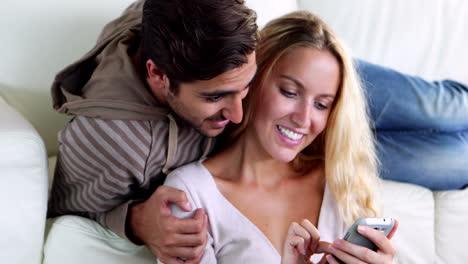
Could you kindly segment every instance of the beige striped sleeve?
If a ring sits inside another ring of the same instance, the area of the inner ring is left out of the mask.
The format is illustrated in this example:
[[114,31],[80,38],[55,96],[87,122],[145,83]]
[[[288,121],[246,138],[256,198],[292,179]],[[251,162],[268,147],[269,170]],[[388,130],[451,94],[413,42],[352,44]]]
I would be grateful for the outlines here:
[[125,237],[125,220],[130,199],[136,196],[134,192],[139,189],[146,180],[145,175],[149,154],[152,146],[151,123],[147,121],[121,120],[103,120],[94,118],[76,117],[59,134],[59,153],[49,203],[48,216],[52,217],[65,214],[73,214],[92,218],[121,236]]

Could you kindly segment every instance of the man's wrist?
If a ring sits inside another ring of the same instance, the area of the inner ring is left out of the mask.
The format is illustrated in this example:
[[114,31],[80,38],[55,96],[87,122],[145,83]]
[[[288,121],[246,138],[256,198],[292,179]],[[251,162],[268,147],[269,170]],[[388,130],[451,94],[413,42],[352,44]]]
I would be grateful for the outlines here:
[[138,217],[139,213],[141,210],[142,203],[133,203],[129,205],[126,219],[125,228],[125,233],[128,239],[133,243],[137,245],[143,245],[145,244],[140,238],[137,231],[138,223]]

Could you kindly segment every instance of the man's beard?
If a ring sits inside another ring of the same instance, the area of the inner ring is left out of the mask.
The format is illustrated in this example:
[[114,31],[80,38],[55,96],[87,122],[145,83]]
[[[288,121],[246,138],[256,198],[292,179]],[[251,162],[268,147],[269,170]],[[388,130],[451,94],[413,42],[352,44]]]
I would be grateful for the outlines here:
[[178,113],[173,109],[171,109],[171,111],[173,114],[173,115],[177,121],[177,123],[179,123],[184,126],[189,126],[194,129],[199,133],[205,136],[207,136],[202,130],[201,128],[202,124],[197,124],[194,122],[189,120],[179,113]]
[[202,129],[203,122],[206,120],[217,120],[221,121],[226,119],[221,116],[222,115],[217,114],[207,118],[201,121],[201,123],[197,124],[195,122],[191,121],[180,114],[173,110],[172,111],[176,119],[182,124],[188,126],[192,127],[195,130],[202,135],[208,137],[215,137],[219,135],[222,131],[217,135],[210,135]]
[[178,102],[175,95],[170,92],[166,97],[166,101],[167,101],[172,113],[174,118],[181,124],[192,127],[195,130],[202,135],[209,137],[214,137],[219,135],[222,131],[216,135],[209,135],[208,132],[203,131],[202,127],[205,120],[213,120],[222,121],[227,119],[219,112],[209,117],[205,118],[201,120],[198,118],[189,115],[190,111],[183,108]]

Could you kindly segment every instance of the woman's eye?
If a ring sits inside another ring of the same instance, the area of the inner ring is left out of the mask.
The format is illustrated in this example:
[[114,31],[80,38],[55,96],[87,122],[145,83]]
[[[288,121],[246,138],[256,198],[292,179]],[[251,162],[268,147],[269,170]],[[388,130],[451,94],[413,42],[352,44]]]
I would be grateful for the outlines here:
[[328,109],[328,106],[322,103],[318,102],[315,103],[317,109],[321,110],[325,110]]
[[287,90],[280,88],[281,93],[285,96],[289,98],[292,98],[296,96],[297,94],[295,92],[291,92]]

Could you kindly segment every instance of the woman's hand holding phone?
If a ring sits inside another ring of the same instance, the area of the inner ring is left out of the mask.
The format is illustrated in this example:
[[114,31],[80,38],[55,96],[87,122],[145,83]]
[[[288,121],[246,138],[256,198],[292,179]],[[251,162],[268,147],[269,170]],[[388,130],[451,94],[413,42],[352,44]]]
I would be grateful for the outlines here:
[[[359,222],[360,219],[353,225],[343,239],[336,239],[333,244],[329,248],[333,255],[327,255],[326,257],[329,264],[337,264],[346,263],[350,264],[359,263],[392,263],[396,250],[390,240],[395,233],[398,227],[398,221],[390,218],[386,218],[386,221],[392,220],[391,228],[389,225],[387,231],[385,230],[386,226],[367,224],[370,222]],[[378,219],[382,220],[383,218],[366,218],[369,219]],[[369,244],[364,241],[368,239],[371,243]],[[374,249],[371,247],[375,245]]]

